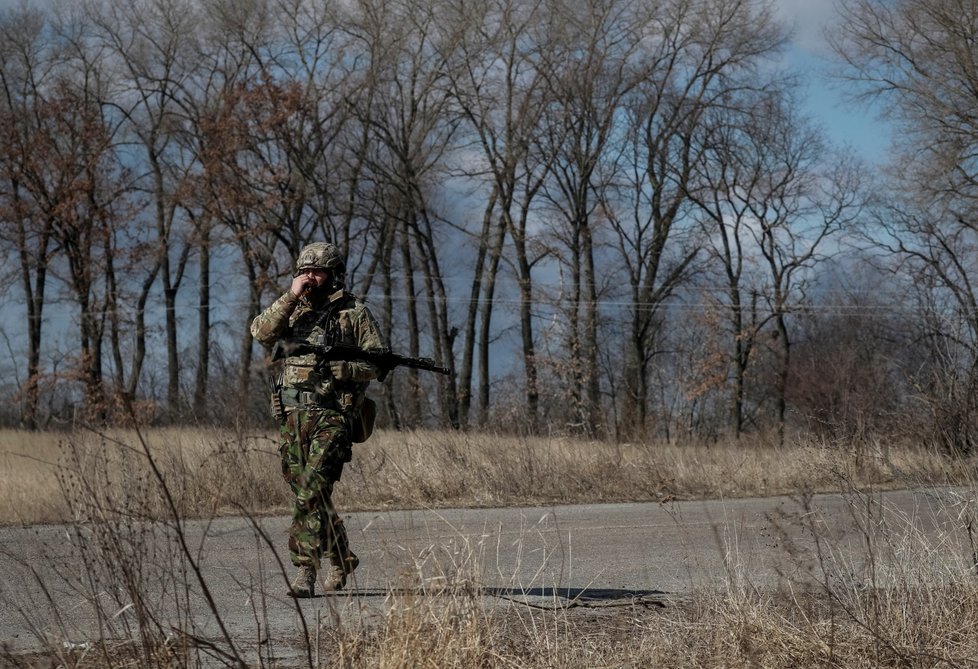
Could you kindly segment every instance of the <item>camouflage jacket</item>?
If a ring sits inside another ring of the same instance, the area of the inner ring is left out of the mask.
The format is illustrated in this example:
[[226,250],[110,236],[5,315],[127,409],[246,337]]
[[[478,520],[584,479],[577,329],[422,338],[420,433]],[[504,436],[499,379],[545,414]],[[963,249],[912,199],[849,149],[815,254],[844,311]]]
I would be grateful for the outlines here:
[[[363,349],[384,347],[377,324],[362,300],[343,290],[334,292],[320,305],[315,305],[305,297],[297,297],[290,289],[254,319],[250,328],[252,336],[268,349],[280,338],[298,338],[317,344],[351,344]],[[285,358],[281,379],[281,387],[327,394],[349,390],[362,392],[368,382],[378,377],[379,371],[375,365],[366,362],[354,361],[349,362],[352,374],[350,380],[341,384],[330,376],[328,365],[323,373],[316,369],[316,360],[313,354]]]

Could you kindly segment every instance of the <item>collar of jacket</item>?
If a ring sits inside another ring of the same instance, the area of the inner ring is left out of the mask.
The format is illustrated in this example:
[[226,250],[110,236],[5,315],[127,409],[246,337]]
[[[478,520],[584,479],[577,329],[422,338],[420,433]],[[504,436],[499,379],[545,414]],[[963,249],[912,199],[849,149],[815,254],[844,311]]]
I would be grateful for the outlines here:
[[315,299],[306,294],[301,298],[305,301],[307,308],[317,309],[326,306],[332,306],[343,300],[353,295],[341,288],[328,296],[324,299]]

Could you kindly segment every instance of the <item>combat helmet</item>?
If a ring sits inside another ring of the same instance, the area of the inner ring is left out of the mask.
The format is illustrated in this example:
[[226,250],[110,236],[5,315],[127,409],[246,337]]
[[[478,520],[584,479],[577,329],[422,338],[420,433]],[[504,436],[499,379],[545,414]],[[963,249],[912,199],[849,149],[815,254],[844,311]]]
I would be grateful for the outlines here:
[[323,242],[315,242],[304,246],[297,258],[294,276],[308,269],[321,269],[330,271],[339,279],[345,272],[345,262],[339,250],[334,244]]

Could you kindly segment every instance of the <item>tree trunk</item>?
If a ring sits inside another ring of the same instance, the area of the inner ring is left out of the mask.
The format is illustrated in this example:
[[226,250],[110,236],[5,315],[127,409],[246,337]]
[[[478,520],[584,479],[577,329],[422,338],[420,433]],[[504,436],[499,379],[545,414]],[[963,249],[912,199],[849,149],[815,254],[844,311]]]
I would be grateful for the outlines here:
[[787,402],[786,397],[791,360],[791,344],[785,316],[783,312],[779,312],[776,319],[776,325],[782,349],[781,363],[778,377],[777,400],[777,425],[778,445],[783,446],[785,442],[785,437]]
[[459,421],[463,428],[469,425],[472,400],[474,357],[476,348],[476,330],[486,265],[486,258],[489,252],[492,213],[495,207],[498,187],[494,187],[484,213],[478,251],[472,277],[472,283],[466,315],[463,342],[462,359],[458,385],[459,389]]
[[502,218],[499,223],[495,240],[490,250],[489,263],[486,275],[485,286],[485,292],[481,310],[479,341],[479,380],[478,425],[481,430],[488,426],[491,401],[490,392],[490,348],[492,337],[491,326],[499,267],[505,242],[506,228],[505,222]]
[[431,221],[423,211],[424,232],[418,230],[417,245],[424,269],[425,288],[430,322],[432,323],[433,353],[450,372],[446,377],[437,377],[438,392],[443,424],[459,430],[458,397],[453,343],[457,335],[457,329],[449,325],[447,295],[441,275]]
[[198,362],[195,381],[194,394],[194,412],[198,417],[208,415],[209,405],[207,397],[209,372],[210,348],[210,318],[211,314],[210,295],[210,236],[209,223],[201,226],[201,236],[199,245],[200,273],[198,292],[198,329],[197,336]]
[[582,249],[584,261],[583,271],[584,309],[583,334],[583,350],[585,378],[583,386],[586,390],[584,423],[586,436],[595,437],[603,427],[601,409],[598,330],[598,297],[593,245],[590,227],[586,220],[582,226]]
[[[50,219],[46,219],[35,250],[28,249],[27,235],[22,221],[18,221],[17,230],[22,282],[25,293],[27,314],[28,344],[27,374],[22,422],[26,430],[36,430],[38,425],[39,385],[41,371],[40,356],[42,337],[44,299],[46,286],[48,248],[51,237],[51,226]],[[15,184],[14,189],[16,194],[17,189]],[[32,271],[34,282],[32,286]]]
[[[383,310],[381,324],[385,340],[389,346],[392,340],[394,314],[393,300],[394,280],[392,276],[392,266],[393,244],[381,244],[377,251],[378,258],[383,258],[381,265],[382,272],[381,276],[383,291]],[[385,398],[392,429],[399,431],[402,427],[402,420],[393,391],[393,385],[389,378],[385,383]],[[390,230],[390,234],[383,234],[381,238],[388,238],[394,232],[392,224],[384,227],[385,233]]]
[[538,370],[535,349],[533,321],[533,299],[531,266],[526,247],[525,229],[517,230],[510,221],[511,235],[513,239],[518,270],[519,304],[519,315],[522,350],[525,374],[526,426],[530,434],[536,434],[539,424],[539,403]]
[[[414,277],[414,264],[410,246],[410,232],[407,220],[403,220],[401,228],[400,250],[404,277],[404,285],[405,313],[407,320],[409,347],[408,355],[417,357],[420,353],[420,337]],[[405,418],[408,427],[417,427],[422,419],[421,391],[418,370],[408,369],[406,374],[407,380],[407,390]]]

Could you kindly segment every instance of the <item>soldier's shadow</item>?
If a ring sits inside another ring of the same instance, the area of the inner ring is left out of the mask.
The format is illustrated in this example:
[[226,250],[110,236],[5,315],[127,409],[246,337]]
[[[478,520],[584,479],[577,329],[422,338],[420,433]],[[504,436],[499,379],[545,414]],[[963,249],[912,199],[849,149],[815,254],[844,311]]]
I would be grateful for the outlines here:
[[669,593],[659,590],[602,588],[592,587],[579,588],[571,587],[487,587],[482,589],[483,594],[528,604],[550,602],[546,608],[567,608],[571,606],[604,606],[638,604],[665,607],[670,597]]
[[[670,593],[661,590],[600,588],[592,587],[579,588],[575,587],[498,587],[484,586],[466,590],[471,594],[498,598],[539,608],[605,607],[630,605],[653,606],[663,608],[667,606],[671,598]],[[449,588],[389,588],[387,589],[359,589],[327,593],[327,595],[365,597],[383,597],[391,595],[434,596],[456,594],[460,591]]]
[[526,596],[593,601],[602,601],[648,597],[668,597],[669,593],[659,590],[622,589],[588,587],[584,588],[564,587],[532,587],[528,588],[514,587],[484,587],[481,592],[491,595],[512,596]]

